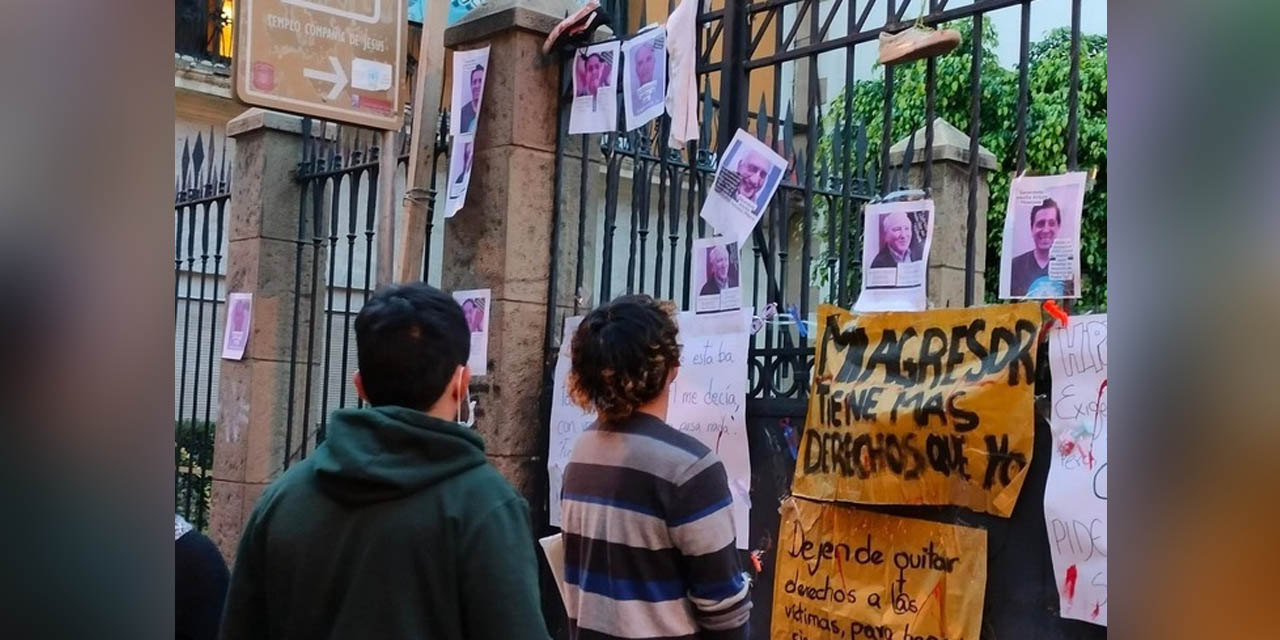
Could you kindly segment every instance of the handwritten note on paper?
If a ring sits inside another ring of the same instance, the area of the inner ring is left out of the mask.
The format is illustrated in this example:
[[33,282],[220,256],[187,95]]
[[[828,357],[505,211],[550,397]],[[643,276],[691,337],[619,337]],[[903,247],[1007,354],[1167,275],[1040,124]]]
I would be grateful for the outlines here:
[[567,390],[567,379],[571,367],[570,354],[570,344],[574,333],[584,316],[565,317],[563,336],[554,371],[550,425],[548,463],[549,485],[549,509],[550,525],[561,526],[560,498],[564,472],[577,437],[589,427],[596,418],[594,413],[585,411],[574,404]]
[[827,305],[820,307],[813,384],[792,492],[813,499],[882,504],[956,505],[1008,518],[1028,472],[1033,442],[1033,397],[1036,347],[1041,312],[1034,302],[964,309],[858,314]]
[[791,498],[782,503],[771,629],[771,640],[903,639],[978,640],[985,593],[987,549],[985,530],[874,513],[849,506]]
[[733,506],[737,540],[740,548],[745,548],[748,539],[750,498],[750,462],[745,420],[745,406],[748,380],[747,359],[752,309],[742,309],[716,314],[680,313],[678,319],[680,333],[678,338],[682,346],[680,371],[672,387],[668,416],[669,424],[701,441],[715,452],[725,465],[734,502]]
[[1049,336],[1049,354],[1052,385],[1051,423],[1054,445],[1045,494],[1045,515],[1055,576],[1060,596],[1061,616],[1107,626],[1107,388],[1108,328],[1106,314],[1071,317],[1067,327],[1054,327]]
[[[738,546],[746,549],[749,526],[750,463],[745,421],[745,399],[747,388],[747,355],[752,309],[743,309],[717,314],[698,314],[683,312],[678,316],[679,340],[682,346],[680,371],[672,386],[667,421],[673,427],[694,437],[718,454],[725,466],[734,500],[733,508]],[[581,410],[572,403],[567,391],[566,382],[570,368],[569,345],[573,332],[582,319],[578,317],[566,318],[565,331],[554,374],[548,464],[550,499],[550,524],[560,525],[560,492],[564,470],[576,439],[595,419],[595,415]]]

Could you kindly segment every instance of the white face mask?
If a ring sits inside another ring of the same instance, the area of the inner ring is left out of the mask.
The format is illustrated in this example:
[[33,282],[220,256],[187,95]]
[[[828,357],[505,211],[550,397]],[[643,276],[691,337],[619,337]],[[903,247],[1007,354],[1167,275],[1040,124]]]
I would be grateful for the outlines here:
[[[475,420],[475,413],[476,401],[470,397],[469,388],[465,389],[465,398],[458,406],[456,416],[456,422],[467,428],[474,428]],[[465,404],[468,408],[465,421],[462,416],[462,408]]]

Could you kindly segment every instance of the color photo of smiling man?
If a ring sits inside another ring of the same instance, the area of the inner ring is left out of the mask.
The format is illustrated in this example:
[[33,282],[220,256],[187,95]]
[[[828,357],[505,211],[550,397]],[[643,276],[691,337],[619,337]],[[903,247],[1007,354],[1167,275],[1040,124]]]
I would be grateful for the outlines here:
[[931,248],[934,213],[934,201],[926,200],[867,204],[864,210],[864,245],[862,255],[863,264],[868,265],[863,271],[861,293],[854,307],[855,311],[921,311],[927,308],[926,286],[928,261]]
[[1000,298],[1052,299],[1079,297],[1080,285],[1079,247],[1080,223],[1086,175],[1083,171],[1053,176],[1016,178],[1012,183],[1005,224],[1001,265]]

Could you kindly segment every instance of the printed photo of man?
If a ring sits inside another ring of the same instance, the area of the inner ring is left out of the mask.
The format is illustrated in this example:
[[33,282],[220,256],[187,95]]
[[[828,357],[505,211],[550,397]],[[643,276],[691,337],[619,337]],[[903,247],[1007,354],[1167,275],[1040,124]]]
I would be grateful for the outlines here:
[[477,65],[471,70],[469,79],[470,99],[461,109],[459,134],[474,133],[476,127],[477,115],[480,107],[485,79],[485,68],[481,65]]
[[736,242],[728,245],[713,245],[706,250],[706,275],[705,282],[700,291],[700,295],[716,295],[728,289],[739,287],[737,268],[732,262],[731,252],[736,250]]
[[1050,297],[1061,295],[1072,295],[1074,282],[1052,280],[1049,275],[1050,251],[1062,227],[1062,216],[1060,206],[1051,198],[1045,198],[1042,202],[1031,209],[1030,216],[1031,235],[1034,245],[1033,249],[1015,257],[1011,262],[1010,273],[1010,294],[1018,297],[1030,295]]
[[738,177],[736,197],[752,203],[754,209],[760,204],[756,200],[767,181],[770,168],[768,161],[760,154],[750,149],[745,149],[738,162],[735,172]]
[[634,64],[635,82],[632,87],[632,102],[636,112],[644,111],[651,107],[662,98],[659,88],[656,75],[656,57],[655,48],[660,46],[660,40],[656,39],[651,43],[633,48],[634,55]]
[[596,92],[599,75],[600,60],[598,54],[588,54],[584,51],[580,51],[575,60],[575,83],[576,90],[575,95],[578,97],[593,96]]
[[459,197],[463,192],[463,187],[469,183],[469,173],[472,167],[473,151],[473,141],[469,140],[455,140],[455,144],[462,145],[459,152],[461,157],[458,165],[458,169],[451,183],[449,193],[451,198]]
[[482,298],[472,298],[464,301],[461,306],[470,332],[473,333],[482,332],[484,329],[484,322],[485,300]]
[[914,224],[908,212],[893,212],[880,216],[880,250],[869,267],[874,268],[893,268],[900,264],[918,261],[922,259],[923,246],[919,243],[914,243]]

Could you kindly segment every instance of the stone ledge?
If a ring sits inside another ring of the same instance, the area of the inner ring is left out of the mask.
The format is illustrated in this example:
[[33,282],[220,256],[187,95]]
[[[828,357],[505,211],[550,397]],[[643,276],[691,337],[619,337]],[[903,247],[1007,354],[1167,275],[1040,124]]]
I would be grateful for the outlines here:
[[567,15],[579,7],[571,0],[490,0],[487,4],[472,11],[457,24],[444,29],[444,46],[451,48],[466,43],[481,40],[500,32],[512,29],[519,29],[546,35]]
[[[302,116],[255,107],[251,107],[228,122],[226,126],[226,135],[234,138],[261,129],[265,129],[298,135],[302,135]],[[338,125],[332,122],[325,122],[324,139],[333,140],[337,138],[338,130]]]
[[[934,119],[934,135],[932,161],[948,160],[964,164],[969,164],[969,150],[970,138],[948,122],[939,117]],[[913,132],[914,137],[912,164],[922,164],[925,159],[926,128],[922,127]],[[892,168],[900,166],[904,158],[907,145],[912,142],[913,138],[910,134],[896,143],[890,148],[889,163]],[[997,168],[997,160],[994,154],[980,145],[978,152],[978,164],[981,169],[993,170]]]
[[296,134],[302,134],[302,118],[299,116],[253,107],[229,121],[226,127],[226,134],[231,137],[236,137],[260,129],[267,129]]

